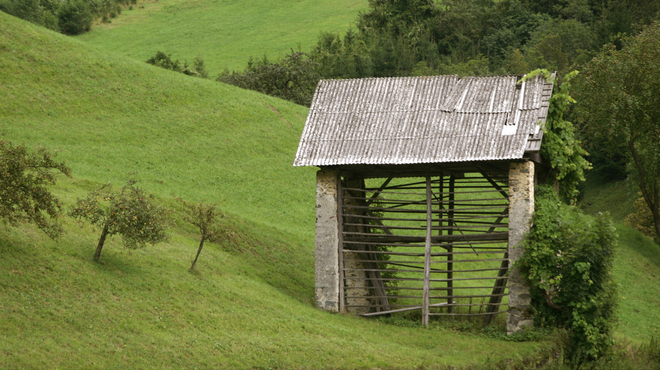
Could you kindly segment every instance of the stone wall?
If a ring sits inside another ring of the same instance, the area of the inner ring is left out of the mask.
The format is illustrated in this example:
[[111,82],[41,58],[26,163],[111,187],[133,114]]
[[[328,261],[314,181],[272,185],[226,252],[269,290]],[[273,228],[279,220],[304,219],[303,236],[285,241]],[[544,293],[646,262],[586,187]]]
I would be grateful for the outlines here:
[[533,325],[533,317],[531,313],[531,298],[527,284],[514,264],[522,255],[523,249],[519,244],[531,227],[531,220],[534,210],[534,161],[511,162],[509,174],[509,230],[508,253],[511,268],[509,272],[508,284],[509,288],[509,310],[507,314],[507,334],[523,331],[525,327]]
[[315,251],[315,302],[317,307],[324,310],[337,312],[339,308],[339,289],[338,230],[337,193],[339,177],[337,171],[331,170],[319,170],[316,177],[316,228]]

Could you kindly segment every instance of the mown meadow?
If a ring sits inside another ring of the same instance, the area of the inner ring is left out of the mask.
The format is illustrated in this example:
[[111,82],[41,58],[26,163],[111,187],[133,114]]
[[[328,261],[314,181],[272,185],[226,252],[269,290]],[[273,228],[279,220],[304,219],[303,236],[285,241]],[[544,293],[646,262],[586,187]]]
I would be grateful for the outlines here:
[[261,59],[265,55],[272,59],[280,58],[292,50],[308,51],[316,44],[318,35],[322,32],[343,32],[347,30],[359,12],[367,9],[367,0],[346,0],[326,2],[288,0],[275,2],[262,0],[240,1],[227,0],[215,1],[148,0],[124,12],[110,23],[95,25],[91,32],[79,36],[78,38],[92,44],[144,62],[159,50],[177,59],[191,61],[198,56],[204,59],[211,76],[215,76],[226,68],[233,70],[243,69],[250,57]]
[[[138,57],[132,59],[79,39],[66,37],[0,13],[0,137],[16,144],[45,145],[73,169],[72,179],[62,178],[53,190],[66,205],[108,182],[119,188],[128,178],[134,178],[162,204],[173,210],[170,241],[134,251],[125,250],[117,236],[110,239],[98,264],[91,260],[100,230],[65,217],[65,234],[54,242],[30,225],[0,228],[0,368],[417,368],[440,368],[499,364],[511,367],[546,356],[555,344],[552,336],[520,343],[504,339],[501,319],[487,332],[470,322],[434,322],[428,330],[406,320],[372,320],[323,312],[313,308],[314,168],[293,168],[292,163],[308,109],[285,101],[208,80],[193,78],[147,65]],[[616,337],[621,344],[646,342],[658,332],[660,247],[634,230],[618,224],[620,242],[615,270],[621,293],[620,318]],[[193,227],[182,222],[177,196],[193,202],[212,202],[228,214],[224,223],[233,236],[220,244],[207,244],[193,273],[187,271],[199,241]],[[600,197],[590,198],[591,207],[609,208]]]
[[302,368],[395,366],[399,367],[463,365],[533,357],[547,342],[517,343],[453,330],[408,328],[318,311],[313,306],[314,169],[291,167],[307,109],[287,102],[202,79],[191,78],[108,53],[0,13],[2,97],[0,101],[0,134],[16,144],[46,145],[72,168],[73,179],[62,179],[53,191],[67,204],[108,182],[120,187],[131,176],[163,204],[176,209],[175,197],[217,203],[227,214],[226,226],[232,230],[234,238],[218,245],[209,244],[202,253],[195,273],[186,272],[197,246],[196,232],[174,213],[170,242],[135,251],[124,250],[118,237],[110,239],[98,264],[90,260],[100,231],[65,218],[65,235],[53,242],[30,225],[2,228],[0,294],[3,305],[0,335],[3,368],[222,367]]

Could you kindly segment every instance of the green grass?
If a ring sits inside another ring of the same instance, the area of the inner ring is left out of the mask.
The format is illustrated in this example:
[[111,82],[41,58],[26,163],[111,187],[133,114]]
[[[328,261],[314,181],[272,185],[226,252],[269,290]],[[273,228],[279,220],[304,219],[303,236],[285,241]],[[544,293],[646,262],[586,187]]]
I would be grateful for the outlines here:
[[282,56],[291,49],[309,51],[316,43],[318,35],[322,32],[344,32],[355,19],[359,11],[367,10],[367,0],[314,1],[310,0],[281,0],[277,1],[257,0],[242,1],[236,0],[161,0],[157,1],[138,2],[144,9],[134,6],[132,10],[126,10],[109,24],[99,24],[94,26],[92,31],[78,37],[90,43],[144,62],[158,51],[173,54],[173,58],[191,62],[197,55],[204,59],[211,76],[215,76],[225,68],[232,70],[243,70],[249,57],[262,58],[266,53],[271,60]]
[[[340,368],[465,366],[505,361],[513,363],[538,355],[550,342],[515,343],[479,334],[475,330],[460,331],[471,322],[458,322],[448,329],[436,324],[425,330],[406,321],[379,321],[326,313],[313,308],[314,169],[291,167],[307,109],[280,100],[206,80],[192,78],[121,57],[0,13],[0,137],[18,144],[45,144],[73,168],[73,179],[63,179],[54,190],[67,204],[107,181],[120,185],[132,175],[162,203],[176,209],[175,196],[194,201],[217,202],[228,214],[227,226],[237,234],[233,242],[206,245],[194,274],[186,272],[198,245],[194,230],[175,214],[170,242],[131,252],[122,248],[118,238],[110,239],[98,264],[91,261],[99,231],[66,218],[65,235],[55,243],[30,226],[0,228],[0,368]],[[622,292],[620,336],[625,340],[645,340],[658,332],[659,247],[631,229],[619,227],[621,238],[615,271]]]
[[614,276],[619,285],[620,305],[619,313],[620,321],[617,332],[624,335],[627,340],[648,342],[653,337],[660,338],[660,284],[658,284],[660,277],[660,246],[647,237],[629,227],[617,224],[617,232],[619,236],[619,242],[614,269]]
[[65,235],[55,243],[29,225],[0,228],[0,368],[340,368],[464,366],[529,358],[550,345],[548,341],[516,343],[467,332],[463,334],[450,329],[407,327],[319,311],[313,307],[314,169],[291,167],[307,110],[303,107],[245,90],[164,70],[99,49],[0,13],[0,137],[18,144],[48,146],[73,169],[73,179],[62,179],[54,190],[67,205],[109,180],[118,187],[131,175],[161,203],[177,209],[176,196],[192,201],[215,202],[228,213],[227,227],[236,232],[233,241],[205,246],[195,273],[186,272],[198,245],[194,230],[175,213],[170,242],[131,252],[124,249],[117,237],[109,239],[98,264],[91,261],[99,230],[65,219]]
[[613,219],[618,222],[623,223],[626,217],[630,214],[636,212],[633,203],[638,197],[638,188],[630,181],[618,181],[605,183],[601,183],[589,177],[583,190],[582,189],[583,196],[579,203],[580,208],[587,214],[594,214],[598,212],[609,212]]
[[638,190],[630,181],[623,181],[604,183],[599,183],[590,178],[587,182],[579,206],[586,214],[594,214],[598,212],[609,212],[616,224],[619,241],[614,271],[615,280],[618,282],[620,291],[620,321],[617,331],[619,338],[623,340],[630,340],[636,343],[649,341],[653,336],[660,337],[660,286],[657,281],[660,277],[660,247],[649,238],[629,227],[623,225],[626,216],[635,211],[633,204],[637,198]]

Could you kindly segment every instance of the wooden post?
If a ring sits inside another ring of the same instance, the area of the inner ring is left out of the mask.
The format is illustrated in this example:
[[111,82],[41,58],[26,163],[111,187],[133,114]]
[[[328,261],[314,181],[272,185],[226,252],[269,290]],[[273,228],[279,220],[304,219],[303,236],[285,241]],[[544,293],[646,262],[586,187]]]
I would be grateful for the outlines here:
[[[453,312],[453,297],[454,293],[453,286],[453,243],[449,242],[446,249],[448,254],[447,259],[447,289],[447,302],[448,306],[447,310],[448,314]],[[453,235],[454,219],[454,206],[455,194],[454,196],[455,188],[455,177],[452,173],[449,180],[449,196],[448,198],[449,202],[448,206],[449,210],[448,215],[448,226],[447,235]]]
[[337,216],[338,228],[338,258],[339,290],[339,312],[345,312],[345,301],[344,272],[343,249],[343,188],[340,174],[337,174],[337,200],[338,206],[337,210],[338,218]]
[[427,219],[427,224],[425,246],[424,282],[423,289],[422,318],[422,325],[428,326],[429,322],[430,304],[430,273],[431,251],[432,225],[432,196],[431,179],[428,173],[426,175],[426,193],[427,205],[426,209]]

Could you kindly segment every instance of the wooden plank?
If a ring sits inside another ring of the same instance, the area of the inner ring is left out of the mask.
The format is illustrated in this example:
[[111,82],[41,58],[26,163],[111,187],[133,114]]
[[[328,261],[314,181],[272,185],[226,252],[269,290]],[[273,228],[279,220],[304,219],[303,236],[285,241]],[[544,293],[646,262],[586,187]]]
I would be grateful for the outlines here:
[[[493,241],[479,241],[479,245],[483,245],[490,244],[499,246],[486,246],[482,247],[476,246],[470,246],[470,244],[466,242],[454,241],[454,249],[470,249],[474,251],[468,253],[475,253],[474,249],[491,249],[504,250],[508,249],[504,246],[500,246],[504,242],[495,240]],[[423,247],[426,245],[422,243],[391,242],[383,243],[378,243],[372,242],[371,244],[375,246],[377,245],[390,247],[411,248]],[[353,241],[348,241],[344,240],[344,245],[355,245],[362,244],[361,242]],[[438,244],[432,244],[432,246],[438,246],[443,247],[446,243],[442,243]],[[374,251],[374,253],[389,253],[391,252],[378,251]],[[483,253],[489,253],[491,252],[483,251]],[[352,250],[351,248],[347,248],[347,250]],[[390,253],[396,254],[394,251]],[[403,253],[409,253],[408,251]],[[436,256],[435,254],[432,256]]]
[[[386,234],[390,235],[394,235],[391,230],[425,230],[425,227],[417,227],[395,226],[391,226],[385,225],[378,219],[372,220],[379,225],[370,225],[370,227],[377,229],[382,229]],[[472,225],[467,225],[463,226],[457,225],[452,229],[461,230],[465,230],[485,228],[495,228],[506,227],[508,224],[500,224],[484,223],[486,224]],[[451,227],[446,226],[441,227],[432,227],[433,230],[446,230]],[[356,226],[360,224],[352,223],[344,223],[344,225],[351,226]]]
[[501,193],[504,198],[508,200],[510,198],[509,197],[506,191],[504,191],[502,187],[498,184],[486,173],[482,171],[481,170],[481,175],[495,188]]
[[[508,252],[505,252],[503,261],[502,261],[500,266],[500,270],[498,274],[498,278],[495,282],[489,302],[490,305],[487,307],[486,312],[496,312],[499,310],[499,306],[501,302],[501,296],[506,288],[507,280],[504,278],[508,270],[509,264],[508,256]],[[483,323],[484,326],[488,326],[492,320],[492,316],[485,316]]]
[[[345,271],[370,271],[389,272],[387,271],[396,272],[421,272],[418,270],[422,270],[425,268],[422,266],[414,266],[398,265],[405,267],[411,268],[414,270],[394,269],[390,268],[380,269],[365,268],[359,269],[345,269]],[[458,270],[448,269],[430,269],[431,273],[439,273],[460,272],[464,273],[469,272],[499,271],[502,269],[499,268],[485,268],[481,269]]]
[[427,217],[427,228],[425,244],[425,258],[424,281],[422,317],[422,324],[428,327],[429,321],[429,316],[430,310],[429,306],[430,270],[431,251],[432,223],[432,192],[430,175],[427,172],[426,179]]
[[[374,276],[374,280],[372,280],[372,284],[375,288],[375,293],[381,297],[377,299],[380,301],[380,306],[384,308],[385,310],[389,310],[389,305],[385,290],[384,283],[380,271],[378,268],[378,261],[376,255],[377,254],[369,253],[366,255],[372,262],[366,266],[371,267],[377,268],[373,271],[367,271],[368,275]],[[367,244],[367,249],[371,252],[373,252],[373,246]],[[381,310],[379,306],[378,310]]]
[[[372,207],[356,205],[348,205],[343,208],[350,209],[362,209],[381,212],[393,212],[416,213],[425,213],[425,211],[421,209],[417,208],[409,208],[401,209],[397,206],[385,207]],[[492,205],[469,207],[461,207],[461,211],[456,211],[456,213],[461,214],[480,214],[477,211],[497,209],[501,209],[503,205]],[[431,213],[442,214],[444,211],[439,210],[438,211],[434,211]],[[401,206],[409,205],[413,205],[413,203],[409,203],[405,204],[401,204]],[[501,214],[508,214],[508,212],[505,213],[501,212],[497,212],[496,215]],[[414,204],[415,205],[423,205],[421,201]],[[432,205],[438,204],[440,203],[432,203]],[[492,212],[487,214],[493,214]]]
[[344,227],[343,222],[343,192],[341,176],[338,175],[337,187],[338,187],[337,191],[338,212],[338,228],[339,250],[338,254],[339,284],[339,312],[345,312],[345,308],[344,285],[345,285],[344,278],[344,274],[343,251],[344,247],[343,238]]
[[434,316],[465,316],[467,317],[474,316],[495,315],[503,313],[505,313],[508,311],[498,311],[500,312],[492,313],[472,313],[468,314],[462,313],[432,313],[429,315]]
[[383,190],[390,182],[393,178],[394,177],[389,177],[381,186],[378,190],[374,192],[374,193],[368,201],[366,202],[367,206],[374,202],[375,200],[380,194]]
[[[424,311],[424,306],[415,306],[413,307],[408,307],[406,308],[393,310],[377,312],[372,313],[368,313],[360,315],[361,316],[366,317],[382,315],[390,314],[394,313],[403,312],[421,309]],[[436,304],[430,305],[430,307],[437,307],[442,306],[447,304],[445,303],[440,303]],[[423,325],[428,325],[428,319],[426,324]]]
[[[412,299],[418,299],[421,297],[418,295],[388,295],[387,297],[391,298]],[[461,298],[485,298],[490,297],[490,295],[462,295]],[[463,305],[466,306],[482,306],[484,303],[473,303],[469,304],[451,304],[457,306]],[[443,295],[441,296],[430,296],[430,299],[444,299],[448,296]],[[370,295],[364,296],[352,296],[355,298],[371,298],[376,296]],[[502,294],[502,296],[506,296],[509,294]],[[356,289],[361,289],[359,288],[353,288]]]
[[[454,292],[453,287],[453,246],[451,242],[447,246],[447,266],[446,264],[447,272],[447,287],[448,296],[447,300],[448,304],[453,301]],[[448,225],[454,228],[455,203],[454,205],[455,195],[454,193],[455,189],[455,178],[452,176],[450,176],[449,183],[449,202]],[[447,235],[452,237],[453,233],[453,228],[447,229]],[[447,310],[448,314],[453,312],[453,306],[449,305]]]
[[[508,231],[506,232],[497,232],[477,234],[453,235],[427,236],[430,243],[439,243],[457,241],[508,241]],[[401,242],[416,243],[425,242],[425,237],[417,236],[403,236],[382,234],[382,236],[375,236],[376,234],[373,236],[364,236],[345,238],[346,241],[363,243],[378,243]],[[432,231],[430,220],[428,226],[428,232]],[[429,212],[429,219],[431,216]]]

